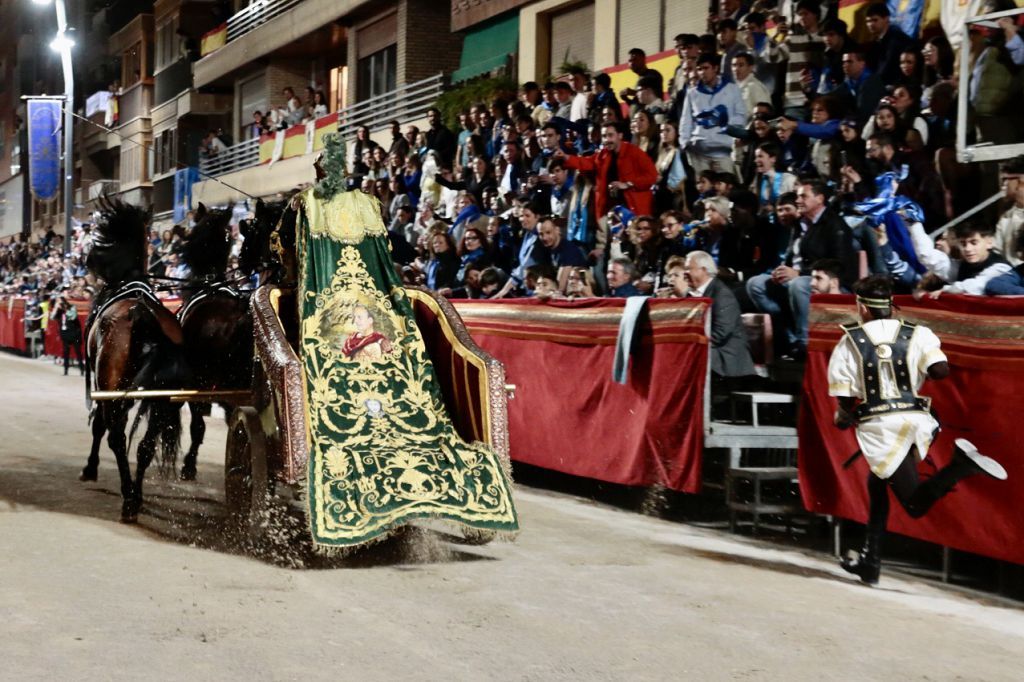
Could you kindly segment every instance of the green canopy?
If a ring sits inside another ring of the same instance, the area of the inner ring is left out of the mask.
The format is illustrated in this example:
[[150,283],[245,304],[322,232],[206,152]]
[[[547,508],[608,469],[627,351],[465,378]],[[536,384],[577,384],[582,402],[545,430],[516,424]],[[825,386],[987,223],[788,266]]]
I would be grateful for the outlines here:
[[459,69],[452,73],[451,78],[452,83],[466,80],[504,65],[509,55],[518,52],[518,39],[519,19],[518,12],[512,12],[504,16],[494,19],[480,25],[467,32],[464,39]]

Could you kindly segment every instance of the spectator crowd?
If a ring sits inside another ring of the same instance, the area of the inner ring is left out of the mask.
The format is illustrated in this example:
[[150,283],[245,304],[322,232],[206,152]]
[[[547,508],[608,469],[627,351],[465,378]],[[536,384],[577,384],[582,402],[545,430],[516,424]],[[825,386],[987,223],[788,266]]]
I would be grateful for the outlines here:
[[[902,33],[884,2],[866,10],[866,40],[854,42],[851,28],[838,18],[838,3],[806,0],[786,4],[795,21],[769,1],[750,5],[724,0],[704,35],[675,35],[679,66],[670,80],[649,66],[643,50],[631,49],[628,62],[636,83],[615,93],[608,74],[575,68],[550,83],[523,82],[515,99],[481,102],[458,114],[458,129],[447,128],[438,109],[429,111],[426,129],[390,122],[390,145],[374,143],[367,128],[360,128],[350,149],[351,181],[380,200],[396,259],[407,279],[456,298],[709,295],[729,312],[728,337],[741,335],[739,312],[771,314],[782,352],[798,359],[806,350],[810,294],[849,292],[855,279],[868,274],[889,273],[899,292],[925,296],[1024,293],[1019,240],[1024,217],[1024,157],[1001,164],[962,164],[955,157],[957,78],[953,47],[940,31],[920,38]],[[1010,123],[1024,100],[1024,41],[1013,18],[1002,18],[997,27],[971,29],[969,144],[1024,142],[1024,130]],[[940,228],[1001,188],[1006,201],[998,216],[978,215],[943,233]],[[1010,8],[990,1],[988,11]]]
[[[481,101],[458,113],[454,131],[434,107],[423,128],[391,121],[389,142],[378,144],[362,126],[349,146],[349,182],[379,199],[396,261],[408,283],[419,283],[450,297],[708,296],[715,302],[717,374],[744,374],[751,368],[737,347],[742,311],[771,314],[782,352],[796,358],[806,352],[808,311],[812,293],[849,292],[855,279],[868,274],[890,274],[898,292],[934,297],[949,293],[995,295],[1024,293],[1021,229],[1024,224],[1024,157],[997,164],[959,163],[956,154],[958,66],[953,45],[940,30],[911,36],[900,30],[883,1],[867,8],[864,26],[846,26],[833,0],[721,1],[702,35],[679,33],[673,41],[680,63],[670,78],[649,67],[643,49],[629,51],[632,86],[615,91],[610,75],[577,67],[546,83],[524,82],[514,97]],[[1024,42],[1014,18],[1003,17],[994,28],[979,25],[970,32],[968,143],[1004,144],[1024,141],[1018,113],[1024,101]],[[17,242],[0,247],[0,274],[6,290],[73,285],[80,276],[80,260],[63,261],[48,247]],[[328,114],[324,93],[308,87],[304,100],[285,87],[282,105],[255,114],[245,136],[254,137]],[[176,272],[173,232],[154,236],[152,265],[163,274]],[[1006,200],[993,215],[980,213],[943,232],[941,228],[1001,188]],[[203,143],[206,156],[220,154],[228,142],[212,130]],[[986,12],[1012,8],[1012,0],[990,0]]]

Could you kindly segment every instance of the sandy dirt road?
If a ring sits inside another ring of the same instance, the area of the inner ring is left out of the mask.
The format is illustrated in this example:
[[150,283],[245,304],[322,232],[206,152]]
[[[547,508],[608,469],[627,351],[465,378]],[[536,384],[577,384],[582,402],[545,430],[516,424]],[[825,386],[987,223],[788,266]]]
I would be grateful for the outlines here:
[[0,680],[323,680],[780,679],[793,680],[1020,679],[1024,634],[1024,611],[884,574],[880,589],[856,585],[823,557],[602,507],[568,496],[520,488],[517,498],[524,530],[515,542],[476,547],[457,544],[444,534],[425,529],[356,558],[290,568],[289,557],[242,547],[225,529],[221,485],[224,427],[211,424],[196,484],[152,480],[138,526],[118,524],[119,499],[113,459],[104,449],[99,483],[76,481],[89,445],[80,378],[63,376],[50,363],[0,355]]

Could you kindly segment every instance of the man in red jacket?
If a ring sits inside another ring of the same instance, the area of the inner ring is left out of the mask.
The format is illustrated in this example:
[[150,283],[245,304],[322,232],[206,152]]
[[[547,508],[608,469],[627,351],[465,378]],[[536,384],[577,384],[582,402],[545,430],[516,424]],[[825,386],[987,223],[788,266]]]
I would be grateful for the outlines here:
[[617,123],[604,123],[602,127],[602,148],[593,156],[567,156],[560,150],[552,155],[556,158],[563,158],[566,167],[595,175],[595,215],[602,219],[614,205],[626,205],[635,215],[650,215],[653,211],[653,199],[652,186],[658,182],[658,170],[648,155],[638,147],[623,141],[623,135]]

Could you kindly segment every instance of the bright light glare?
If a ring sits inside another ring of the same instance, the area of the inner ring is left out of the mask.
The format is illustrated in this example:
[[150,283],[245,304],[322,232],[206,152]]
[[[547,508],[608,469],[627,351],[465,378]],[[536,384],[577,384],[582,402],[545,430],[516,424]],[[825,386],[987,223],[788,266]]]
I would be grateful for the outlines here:
[[51,0],[33,0],[34,3],[38,5],[47,5],[51,3]]
[[65,51],[70,51],[75,44],[74,40],[69,37],[64,33],[60,33],[51,41],[50,46],[54,51],[61,53]]

